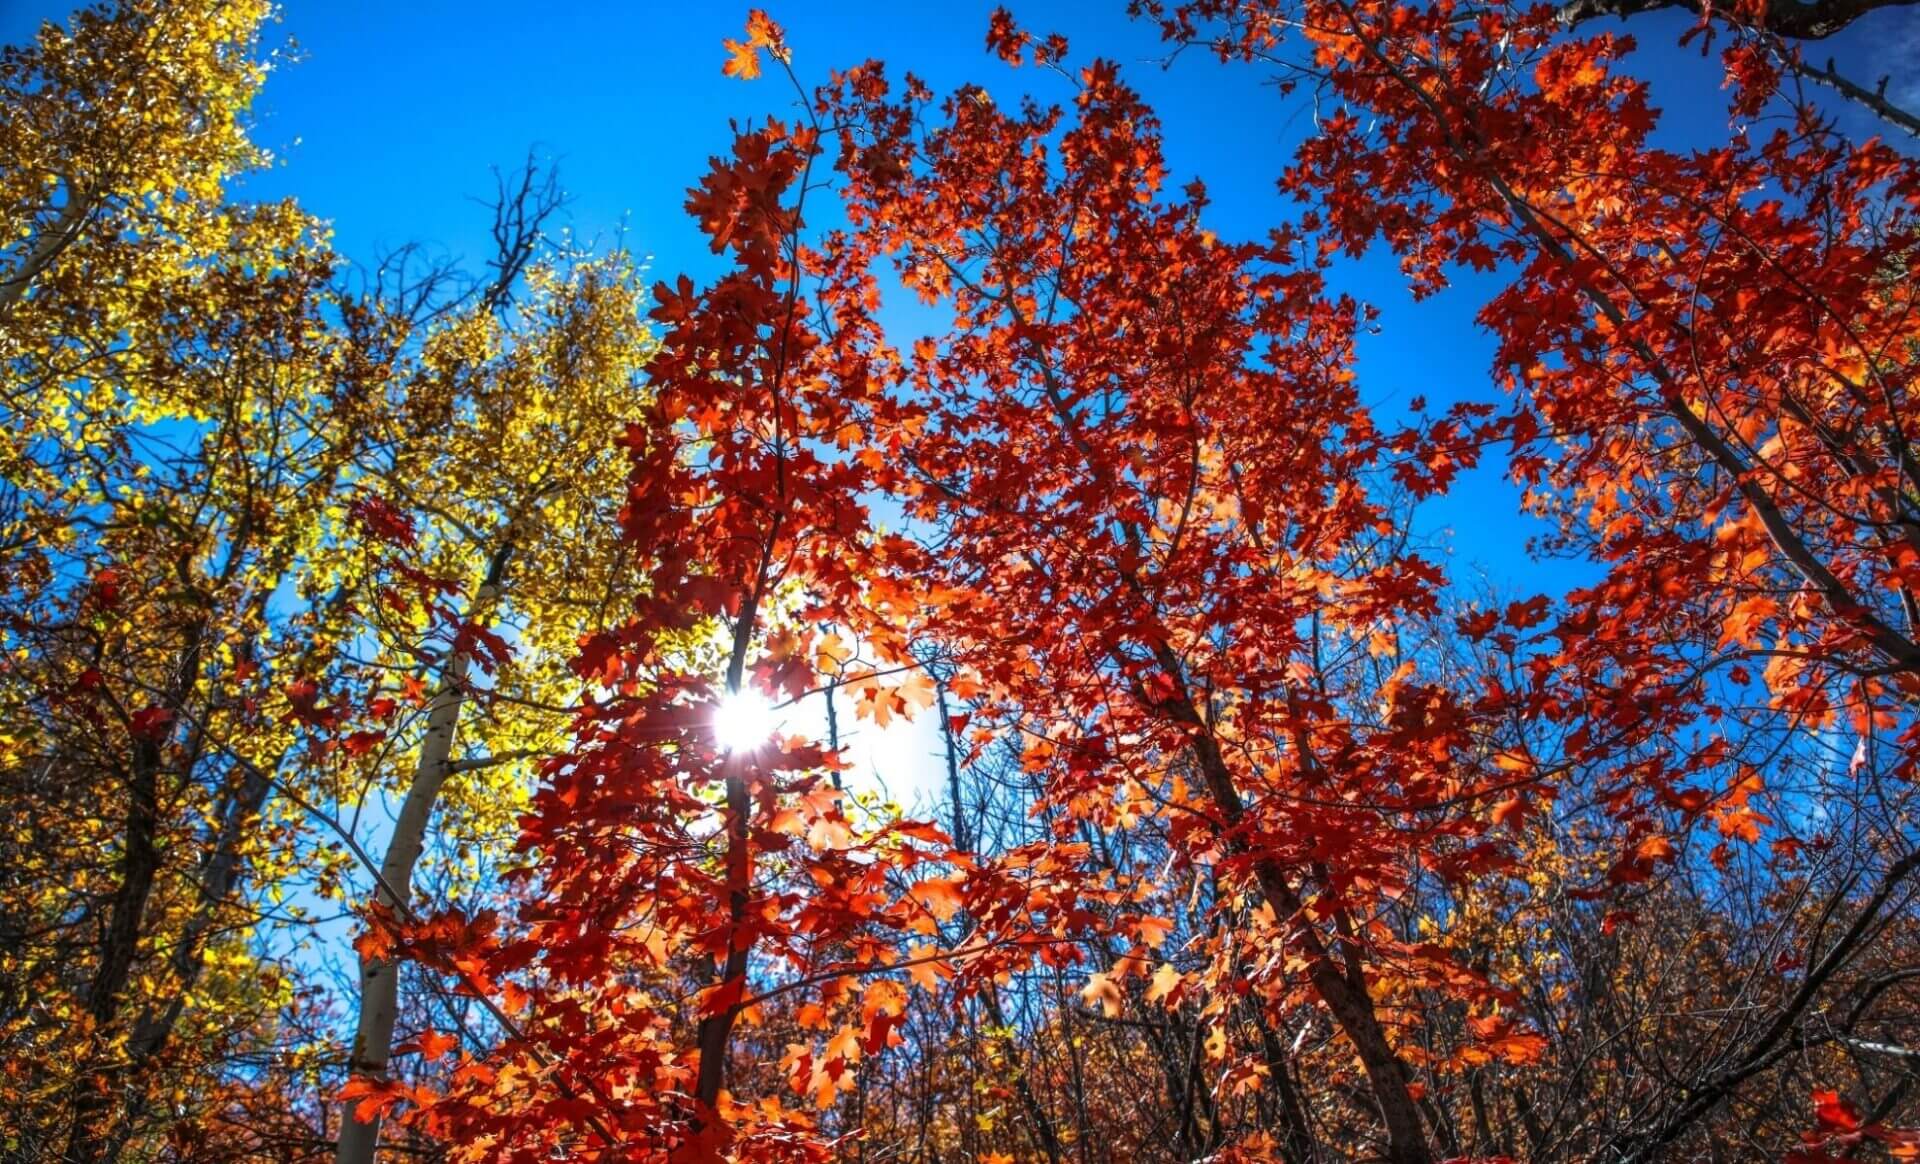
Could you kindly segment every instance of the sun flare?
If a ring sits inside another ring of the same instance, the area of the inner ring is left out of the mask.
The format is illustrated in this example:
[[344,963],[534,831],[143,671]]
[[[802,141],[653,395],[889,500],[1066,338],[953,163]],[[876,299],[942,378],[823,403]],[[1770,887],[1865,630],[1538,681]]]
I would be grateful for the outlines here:
[[764,694],[751,687],[723,695],[716,706],[712,726],[716,743],[724,751],[730,753],[750,751],[767,743],[781,725],[781,718],[777,710]]

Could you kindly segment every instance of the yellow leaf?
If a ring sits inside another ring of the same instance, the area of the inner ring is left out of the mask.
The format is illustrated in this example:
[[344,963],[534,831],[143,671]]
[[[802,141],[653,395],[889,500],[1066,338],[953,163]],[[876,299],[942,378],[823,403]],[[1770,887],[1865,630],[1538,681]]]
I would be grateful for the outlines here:
[[859,1033],[854,1027],[844,1027],[826,1044],[826,1056],[830,1059],[837,1059],[847,1063],[857,1063],[861,1054]]
[[1169,964],[1161,964],[1155,972],[1145,994],[1146,1001],[1150,1003],[1158,1002],[1167,997],[1180,986],[1183,976]]

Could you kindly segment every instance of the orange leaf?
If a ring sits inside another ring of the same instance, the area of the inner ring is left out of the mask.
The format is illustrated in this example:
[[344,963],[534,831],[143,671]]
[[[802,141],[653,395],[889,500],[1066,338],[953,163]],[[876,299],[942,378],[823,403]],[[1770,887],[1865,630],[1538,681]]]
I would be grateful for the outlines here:
[[1123,1001],[1122,992],[1106,973],[1094,973],[1081,993],[1082,1001],[1090,1007],[1097,1005],[1105,1016],[1111,1018],[1118,1017],[1121,1012]]
[[459,1041],[457,1036],[444,1034],[428,1029],[421,1032],[416,1041],[423,1057],[429,1061],[438,1060],[457,1047]]
[[936,920],[943,923],[951,919],[963,903],[960,878],[929,878],[915,884],[909,891],[909,895],[932,914]]
[[723,65],[723,74],[743,80],[751,80],[757,78],[761,70],[758,50],[753,44],[727,39],[723,42],[730,55],[728,59]]
[[1141,940],[1149,947],[1157,949],[1162,946],[1173,927],[1173,923],[1170,919],[1159,917],[1141,917],[1135,924],[1135,928]]

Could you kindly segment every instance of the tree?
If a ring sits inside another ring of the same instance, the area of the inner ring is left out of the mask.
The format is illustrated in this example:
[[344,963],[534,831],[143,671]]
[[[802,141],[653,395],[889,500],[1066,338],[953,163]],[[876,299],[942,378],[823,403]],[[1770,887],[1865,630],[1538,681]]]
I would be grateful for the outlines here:
[[[1662,846],[1660,809],[1684,804],[1681,829],[1711,803],[1728,836],[1798,847],[1788,796],[1771,815],[1747,808],[1749,793],[1779,778],[1742,754],[1781,734],[1842,728],[1857,734],[1856,758],[1826,791],[1850,801],[1877,788],[1880,738],[1896,739],[1889,774],[1908,772],[1915,730],[1914,510],[1911,287],[1915,164],[1879,140],[1853,141],[1811,93],[1782,79],[1811,75],[1793,38],[1826,36],[1870,10],[1857,5],[1749,6],[1705,12],[1684,39],[1728,40],[1720,55],[1734,125],[1727,137],[1687,152],[1655,144],[1649,86],[1629,73],[1631,37],[1564,27],[1613,9],[1262,4],[1155,7],[1169,36],[1245,60],[1284,58],[1283,33],[1299,27],[1325,91],[1351,107],[1314,134],[1282,182],[1321,212],[1332,240],[1353,251],[1378,238],[1397,250],[1417,291],[1444,286],[1449,263],[1504,272],[1511,280],[1480,315],[1501,342],[1495,372],[1522,400],[1500,432],[1515,438],[1514,470],[1538,509],[1564,520],[1567,544],[1612,567],[1605,582],[1571,596],[1560,658],[1584,698],[1612,702],[1615,718],[1661,716],[1665,755],[1633,758],[1603,789],[1627,844]],[[1809,953],[1810,977],[1750,1055],[1701,1066],[1677,1099],[1622,1134],[1619,1151],[1650,1153],[1686,1134],[1778,1055],[1778,1039],[1816,1010],[1831,975],[1865,952],[1848,940]],[[1915,838],[1866,814],[1843,822],[1865,850],[1824,913],[1855,907],[1862,932],[1874,932],[1909,891]]]
[[[630,461],[621,519],[636,585],[627,619],[585,639],[573,670],[590,684],[573,750],[549,766],[521,833],[531,863],[519,932],[497,932],[487,917],[395,925],[375,938],[458,977],[467,992],[499,990],[505,1039],[489,1058],[461,1066],[443,1094],[367,1079],[350,1089],[364,1118],[411,1099],[410,1120],[438,1135],[507,1153],[550,1144],[627,1159],[640,1152],[737,1150],[818,1158],[805,1117],[730,1101],[725,1086],[734,1028],[786,992],[828,982],[810,1026],[849,1011],[828,1055],[796,1060],[797,1075],[830,1098],[861,1047],[884,1048],[906,997],[894,982],[860,983],[884,945],[864,927],[901,928],[929,907],[885,892],[889,870],[923,859],[912,841],[938,835],[893,823],[857,829],[829,776],[832,758],[806,742],[725,743],[713,733],[715,706],[752,692],[769,701],[803,695],[813,681],[815,624],[856,625],[885,664],[912,664],[899,630],[907,596],[870,577],[872,560],[910,547],[872,536],[861,497],[890,476],[879,450],[912,418],[885,395],[884,360],[861,351],[876,335],[855,294],[831,320],[815,324],[800,282],[809,273],[855,290],[872,282],[860,269],[801,244],[799,211],[818,144],[814,130],[773,123],[741,133],[687,202],[732,271],[702,290],[685,277],[654,289],[661,344],[648,365],[649,398],[619,439]],[[844,677],[865,703],[895,710],[932,695],[910,678],[902,689],[871,667]],[[749,988],[755,955],[791,969],[791,986]],[[762,22],[752,36],[778,52],[778,30]],[[517,1093],[497,1085],[506,1074],[541,1082]]]
[[[617,585],[613,452],[600,438],[622,416],[647,347],[630,270],[617,254],[587,263],[539,254],[539,229],[558,197],[533,167],[500,200],[494,277],[475,287],[402,251],[360,292],[349,291],[315,224],[293,206],[231,203],[222,182],[258,160],[244,134],[244,110],[264,71],[256,31],[265,7],[134,5],[94,8],[7,59],[10,220],[19,243],[4,307],[8,402],[6,761],[11,854],[5,887],[7,1072],[23,1116],[6,1150],[19,1158],[107,1159],[162,1137],[217,1138],[220,1107],[254,1086],[232,1084],[230,1063],[269,1052],[280,1078],[279,1017],[297,1026],[305,993],[292,962],[307,920],[294,895],[315,857],[319,895],[341,896],[355,839],[331,813],[393,783],[388,762],[418,727],[408,690],[419,687],[429,732],[412,813],[385,879],[406,886],[443,782],[465,847],[489,845],[510,828],[530,764],[568,714],[564,659]],[[451,676],[479,651],[490,714],[465,757],[451,755],[453,721],[477,684]],[[494,567],[495,592],[458,612],[473,554]],[[515,554],[544,582],[497,593]],[[503,630],[532,649],[529,662],[510,662]],[[385,1064],[390,1038],[378,1033],[363,1059]],[[144,114],[122,97],[153,91]]]
[[[263,71],[255,46],[260,6],[131,4],[85,11],[69,33],[48,27],[36,48],[5,55],[4,202],[12,247],[0,307],[10,387],[6,406],[7,806],[12,850],[6,887],[7,1064],[21,1118],[6,1150],[21,1157],[109,1158],[155,1119],[159,1096],[207,1082],[204,1074],[278,1006],[287,981],[245,953],[251,918],[240,885],[277,877],[289,822],[266,810],[272,770],[292,741],[276,713],[273,673],[322,655],[339,613],[322,604],[282,618],[273,599],[329,524],[325,498],[355,453],[353,424],[368,401],[386,336],[356,304],[336,297],[316,227],[292,205],[234,206],[220,198],[223,180],[255,161],[240,120]],[[173,1046],[184,1020],[192,1049]]]
[[[391,556],[368,599],[367,633],[378,645],[369,659],[391,719],[411,688],[418,714],[371,749],[369,780],[383,782],[404,737],[416,731],[411,772],[372,892],[378,909],[402,917],[414,909],[413,876],[444,793],[462,815],[467,844],[489,845],[524,807],[524,772],[558,750],[580,682],[564,665],[581,636],[600,632],[629,582],[618,527],[618,494],[625,466],[608,436],[642,405],[640,371],[652,349],[639,312],[641,293],[623,256],[563,267],[541,264],[528,272],[529,294],[508,313],[506,289],[520,273],[505,261],[492,288],[429,332],[408,389],[402,431],[382,443],[396,454],[362,485],[362,511]],[[387,958],[362,954],[359,1021],[349,1066],[359,1076],[383,1078],[394,1041],[400,967]],[[338,1160],[370,1160],[378,1133],[378,1121],[343,1120]],[[535,207],[524,215],[536,230],[541,216]],[[509,257],[522,249],[511,239],[501,252]]]
[[[1915,1080],[1920,483],[1912,458],[1916,163],[1848,125],[1920,126],[1887,96],[1801,54],[1884,4],[1481,4],[1328,0],[1140,0],[1172,45],[1269,70],[1318,116],[1279,178],[1299,212],[1252,242],[1222,236],[1201,181],[1174,189],[1154,112],[1114,66],[995,14],[986,46],[1061,101],[932,90],[870,61],[804,87],[780,26],[754,11],[722,69],[791,83],[798,113],[739,126],[686,201],[723,270],[643,288],[627,255],[553,246],[558,184],[533,164],[501,181],[490,275],[475,281],[406,247],[354,285],[296,207],[234,204],[220,183],[251,162],[242,113],[262,68],[253,8],[116,5],[7,58],[1,189],[14,225],[0,310],[7,397],[0,953],[9,1157],[372,1160],[377,1149],[461,1160],[1433,1161],[1905,1158],[1920,1146]],[[1355,336],[1393,320],[1331,290],[1344,262],[1383,241],[1422,300],[1471,268],[1494,286],[1478,318],[1499,344],[1485,397],[1396,419],[1371,407]],[[1535,550],[1585,560],[1597,578],[1549,595],[1468,590],[1444,571],[1418,513],[1482,460],[1500,464],[1554,531]],[[1665,132],[1625,32],[1685,6],[1728,91],[1729,125]],[[848,780],[847,724],[936,716],[934,825]],[[303,957],[305,893],[361,907],[353,1020]],[[112,94],[165,83],[181,95],[142,127]]]
[[[1202,227],[1203,187],[1167,204],[1153,118],[1104,61],[1080,70],[1074,121],[1032,106],[1009,115],[973,92],[948,101],[945,123],[918,142],[903,135],[927,95],[910,85],[902,105],[885,103],[875,74],[851,78],[848,203],[875,252],[893,257],[904,286],[953,309],[952,331],[918,343],[910,379],[930,399],[926,435],[908,446],[910,513],[939,531],[942,585],[965,596],[946,605],[935,631],[994,688],[974,711],[1027,738],[1025,762],[1048,776],[1043,802],[1104,831],[1168,814],[1175,861],[1219,862],[1221,912],[1249,893],[1273,921],[1243,956],[1223,942],[1202,977],[1222,985],[1264,962],[1266,1004],[1282,1005],[1281,964],[1294,965],[1358,1054],[1396,1159],[1426,1158],[1412,1071],[1390,1037],[1389,985],[1428,960],[1384,926],[1380,908],[1423,861],[1450,879],[1485,874],[1500,858],[1474,849],[1489,806],[1516,783],[1488,757],[1477,727],[1514,709],[1441,685],[1398,647],[1437,612],[1439,570],[1408,547],[1371,477],[1391,466],[1391,445],[1359,402],[1350,364],[1357,305],[1323,295],[1316,256],[1284,230],[1266,244],[1223,244]],[[1144,946],[1113,973],[1146,972]],[[1100,971],[1089,991],[1108,999],[1113,977]],[[1050,614],[1037,625],[1027,612],[1036,599]]]

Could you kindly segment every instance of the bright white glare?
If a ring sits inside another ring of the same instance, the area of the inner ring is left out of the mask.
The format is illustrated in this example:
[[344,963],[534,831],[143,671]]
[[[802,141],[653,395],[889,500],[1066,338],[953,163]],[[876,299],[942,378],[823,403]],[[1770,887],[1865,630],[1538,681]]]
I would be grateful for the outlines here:
[[767,743],[780,726],[781,718],[772,703],[760,691],[750,688],[723,695],[716,705],[712,725],[716,743],[722,751],[730,753],[750,751]]

